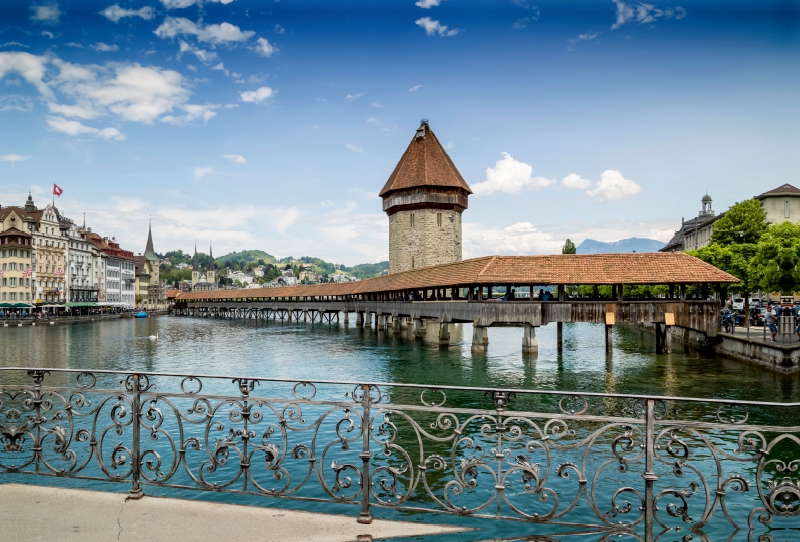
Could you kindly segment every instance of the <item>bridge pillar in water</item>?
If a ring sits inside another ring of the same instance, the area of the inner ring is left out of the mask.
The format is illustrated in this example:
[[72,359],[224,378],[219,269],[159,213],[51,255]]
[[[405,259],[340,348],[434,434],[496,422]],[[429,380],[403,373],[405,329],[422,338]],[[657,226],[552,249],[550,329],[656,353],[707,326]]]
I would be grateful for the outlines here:
[[473,325],[473,334],[471,350],[474,353],[482,353],[486,351],[486,347],[484,343],[484,338],[485,332],[487,328],[475,325]]
[[308,314],[308,310],[303,310],[303,322],[307,322]]
[[363,326],[364,320],[364,313],[360,311],[356,311],[356,326],[360,327]]
[[563,350],[563,322],[557,322],[557,351],[560,352]]
[[611,354],[613,350],[612,333],[613,325],[607,324],[605,326],[605,350],[606,354]]
[[392,315],[392,333],[395,334],[400,334],[402,325],[401,321],[402,319],[396,315]]
[[671,345],[671,326],[661,323],[655,323],[656,345],[656,354],[671,353],[672,350]]
[[448,322],[441,322],[439,332],[439,345],[449,345],[450,339],[450,331]]
[[364,314],[364,327],[368,327],[367,328],[371,327],[372,312],[366,311]]
[[538,340],[536,334],[536,327],[527,324],[524,328],[524,333],[522,341],[522,352],[525,354],[538,352]]
[[344,313],[343,320],[344,323],[347,324],[349,323],[349,312],[345,310],[345,311],[342,312]]
[[427,329],[425,324],[423,320],[419,318],[415,318],[413,321],[413,335],[414,339],[421,340],[426,335]]
[[386,327],[387,315],[382,313],[378,313],[376,316],[376,329],[385,329]]

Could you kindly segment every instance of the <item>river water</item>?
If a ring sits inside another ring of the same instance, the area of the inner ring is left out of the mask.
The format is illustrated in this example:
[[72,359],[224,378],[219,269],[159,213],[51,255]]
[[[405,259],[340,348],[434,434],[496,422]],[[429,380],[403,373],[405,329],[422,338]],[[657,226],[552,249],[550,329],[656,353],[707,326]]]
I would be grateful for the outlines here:
[[[799,377],[782,375],[751,365],[693,351],[683,351],[678,343],[671,355],[656,355],[653,335],[618,325],[614,330],[613,355],[605,354],[603,325],[564,324],[563,353],[556,352],[556,324],[538,329],[538,355],[521,354],[522,329],[490,328],[486,354],[473,354],[470,350],[472,331],[469,325],[452,326],[450,347],[439,347],[436,326],[431,326],[424,341],[410,339],[406,329],[400,335],[338,323],[294,323],[253,320],[227,320],[161,316],[147,319],[120,319],[93,323],[0,329],[0,366],[25,366],[76,369],[237,375],[304,380],[332,380],[616,393],[784,402],[800,401]],[[508,537],[527,531],[514,522],[496,522],[480,525],[482,534],[462,535],[452,540],[480,540],[489,535]],[[186,492],[178,496],[272,506],[269,498]],[[711,531],[711,540],[724,540],[730,532],[729,525]],[[317,505],[280,501],[279,506],[320,509]],[[458,521],[448,517],[436,516],[436,521]],[[89,482],[85,487],[101,487]],[[349,506],[344,513],[354,514]]]

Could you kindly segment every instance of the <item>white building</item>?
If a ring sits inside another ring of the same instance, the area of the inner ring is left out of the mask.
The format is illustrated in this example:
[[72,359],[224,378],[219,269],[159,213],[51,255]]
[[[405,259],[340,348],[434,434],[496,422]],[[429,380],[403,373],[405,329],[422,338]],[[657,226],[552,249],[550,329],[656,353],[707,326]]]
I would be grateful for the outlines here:
[[98,302],[98,267],[101,263],[100,251],[88,240],[86,230],[73,224],[67,232],[68,240],[68,257],[69,263],[67,270],[68,302]]

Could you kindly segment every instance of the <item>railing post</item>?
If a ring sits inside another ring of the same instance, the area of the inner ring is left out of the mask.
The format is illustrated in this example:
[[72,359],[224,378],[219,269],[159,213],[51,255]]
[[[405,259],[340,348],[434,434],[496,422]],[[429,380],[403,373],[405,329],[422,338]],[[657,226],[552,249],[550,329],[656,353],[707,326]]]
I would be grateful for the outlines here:
[[369,497],[371,484],[370,465],[371,454],[370,447],[370,405],[371,401],[370,392],[370,385],[366,384],[362,386],[362,426],[363,446],[362,451],[359,456],[362,460],[362,475],[361,479],[362,501],[362,510],[357,521],[362,524],[370,524],[373,518],[371,514]]
[[131,382],[132,384],[132,430],[131,465],[132,486],[128,498],[135,500],[141,499],[144,495],[140,485],[140,417],[141,400],[140,395],[140,374],[133,374]]
[[654,482],[658,480],[658,476],[654,473],[655,447],[655,399],[647,399],[646,412],[645,449],[646,470],[642,475],[645,481],[644,513],[645,517],[645,542],[653,542],[654,498]]

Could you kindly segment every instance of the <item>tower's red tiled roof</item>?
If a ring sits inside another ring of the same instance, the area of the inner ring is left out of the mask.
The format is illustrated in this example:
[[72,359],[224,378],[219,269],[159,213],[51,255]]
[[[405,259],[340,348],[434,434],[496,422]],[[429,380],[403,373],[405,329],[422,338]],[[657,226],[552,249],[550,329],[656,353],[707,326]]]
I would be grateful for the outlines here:
[[338,296],[442,287],[484,284],[537,285],[602,285],[623,284],[627,285],[700,283],[719,284],[739,282],[734,276],[683,252],[651,253],[530,256],[490,256],[406,271],[357,282],[283,287],[186,293],[178,295],[178,299],[220,299],[319,296]]
[[381,191],[379,195],[383,197],[397,190],[405,190],[424,187],[456,188],[465,190],[469,194],[473,193],[465,181],[429,126],[425,121],[419,129],[425,132],[424,137],[414,137]]

